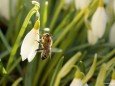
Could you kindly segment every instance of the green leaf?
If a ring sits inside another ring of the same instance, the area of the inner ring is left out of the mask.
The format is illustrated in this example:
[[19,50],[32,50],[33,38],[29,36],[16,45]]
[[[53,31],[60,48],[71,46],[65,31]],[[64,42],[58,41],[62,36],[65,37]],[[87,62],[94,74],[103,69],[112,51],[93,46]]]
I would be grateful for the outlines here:
[[89,79],[93,76],[94,72],[95,72],[97,59],[97,54],[96,56],[95,54],[93,63],[89,71],[86,75],[84,79],[83,80],[83,84],[87,83]]
[[55,81],[56,77],[62,66],[64,59],[64,57],[62,57],[59,61],[56,67],[51,80],[50,85],[50,86],[54,86]]
[[3,76],[7,74],[7,73],[4,67],[3,66],[2,62],[0,60],[0,75]]

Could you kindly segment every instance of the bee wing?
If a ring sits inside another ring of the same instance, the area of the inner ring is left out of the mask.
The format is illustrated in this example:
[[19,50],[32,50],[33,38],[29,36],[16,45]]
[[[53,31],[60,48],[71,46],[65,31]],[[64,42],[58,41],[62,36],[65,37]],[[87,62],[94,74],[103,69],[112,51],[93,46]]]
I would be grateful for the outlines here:
[[62,49],[57,48],[53,48],[52,47],[51,52],[55,53],[59,53],[62,52]]

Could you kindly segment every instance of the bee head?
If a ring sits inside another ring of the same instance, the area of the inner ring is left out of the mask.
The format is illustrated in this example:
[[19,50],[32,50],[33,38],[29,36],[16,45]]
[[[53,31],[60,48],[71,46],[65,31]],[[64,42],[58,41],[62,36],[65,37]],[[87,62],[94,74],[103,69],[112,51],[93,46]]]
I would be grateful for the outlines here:
[[52,39],[52,35],[48,33],[44,33],[46,34],[43,34],[43,38],[44,40],[48,40]]

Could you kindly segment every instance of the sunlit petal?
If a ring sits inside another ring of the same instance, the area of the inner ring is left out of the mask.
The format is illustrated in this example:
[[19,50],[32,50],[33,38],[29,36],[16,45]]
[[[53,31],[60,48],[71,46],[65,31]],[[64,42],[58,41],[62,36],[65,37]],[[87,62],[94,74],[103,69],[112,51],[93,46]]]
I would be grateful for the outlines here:
[[38,30],[32,29],[25,37],[22,43],[21,49],[21,53],[20,53],[22,57],[22,61],[24,61],[27,57],[28,59],[29,62],[32,61],[36,54],[36,51],[35,51],[38,47],[39,45],[36,40],[39,40]]

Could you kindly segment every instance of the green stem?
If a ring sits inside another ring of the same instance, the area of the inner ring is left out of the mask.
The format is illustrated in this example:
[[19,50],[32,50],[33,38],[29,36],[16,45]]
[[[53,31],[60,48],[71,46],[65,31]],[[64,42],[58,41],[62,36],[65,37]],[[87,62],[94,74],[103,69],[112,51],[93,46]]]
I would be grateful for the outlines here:
[[[62,66],[64,59],[64,57],[62,57],[59,61],[55,69],[55,71],[52,77],[50,84],[50,86],[54,86],[56,80],[55,80],[58,73]],[[61,78],[57,78],[58,80],[57,79],[58,83],[60,80],[59,79]]]
[[42,20],[40,21],[42,21],[41,24],[41,28],[45,28],[45,27],[47,20],[48,8],[48,1],[45,1],[44,7],[43,10]]
[[54,84],[54,86],[59,86],[60,82],[61,79],[59,75],[58,75]]
[[92,77],[94,73],[96,68],[97,56],[98,55],[95,55],[93,63],[89,71],[83,80],[83,84],[84,86],[86,82],[87,83],[88,80]]
[[107,69],[106,68],[107,65],[105,64],[103,64],[98,75],[97,80],[95,86],[104,86],[104,80]]
[[54,10],[55,10],[54,13],[50,26],[51,31],[52,30],[54,26],[60,12],[63,6],[64,2],[64,0],[61,0],[57,1],[57,2],[56,6]]
[[59,43],[65,36],[70,29],[71,31],[71,29],[73,26],[74,25],[79,21],[85,12],[87,8],[88,7],[85,8],[78,14],[76,16],[70,24],[65,27],[64,31],[63,31],[55,42],[53,46],[57,46]]
[[8,42],[7,41],[7,40],[3,34],[0,28],[0,36],[3,42],[3,43],[9,52],[11,51],[11,48]]
[[113,50],[108,54],[99,61],[97,62],[97,66],[98,66],[104,62],[105,61],[109,59],[109,57],[110,59],[112,55],[115,55],[115,49]]

